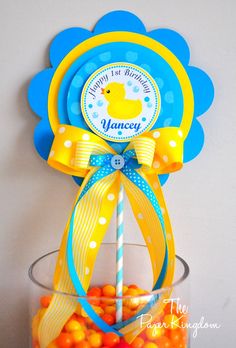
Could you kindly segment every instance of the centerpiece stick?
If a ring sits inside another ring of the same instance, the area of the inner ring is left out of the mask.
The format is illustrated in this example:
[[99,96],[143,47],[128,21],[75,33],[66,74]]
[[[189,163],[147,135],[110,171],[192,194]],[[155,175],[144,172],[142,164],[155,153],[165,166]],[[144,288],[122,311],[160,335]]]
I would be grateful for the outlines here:
[[[122,183],[121,183],[118,197],[117,210],[117,219],[116,242],[116,296],[121,297],[123,292],[123,260],[124,248],[123,244],[124,226],[124,188]],[[116,322],[118,323],[122,321],[122,300],[117,300],[116,305]]]

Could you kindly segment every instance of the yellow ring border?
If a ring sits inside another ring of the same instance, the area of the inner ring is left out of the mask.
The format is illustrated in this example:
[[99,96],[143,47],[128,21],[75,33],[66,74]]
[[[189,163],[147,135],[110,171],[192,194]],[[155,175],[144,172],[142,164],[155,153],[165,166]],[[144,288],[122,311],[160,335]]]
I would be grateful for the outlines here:
[[167,48],[163,45],[155,40],[144,35],[136,33],[121,31],[116,32],[109,32],[94,36],[84,41],[77,46],[66,55],[57,68],[52,79],[49,90],[48,99],[48,114],[49,120],[53,133],[55,134],[59,124],[57,105],[57,98],[60,86],[64,76],[69,67],[70,67],[77,58],[89,50],[102,44],[116,42],[129,42],[139,44],[148,48],[160,55],[168,63],[175,73],[179,81],[182,90],[183,98],[183,110],[182,121],[180,127],[183,133],[184,140],[187,136],[191,127],[194,111],[194,98],[191,83],[187,74],[183,66],[176,56]]
[[161,105],[161,97],[159,89],[156,82],[148,72],[142,68],[134,64],[126,62],[117,62],[115,63],[110,63],[105,65],[98,69],[93,73],[90,76],[87,80],[83,88],[81,96],[81,110],[84,117],[84,119],[87,125],[92,129],[94,133],[106,140],[116,142],[127,142],[131,141],[134,136],[132,136],[128,139],[121,139],[118,141],[103,134],[101,135],[87,118],[83,102],[85,97],[85,93],[89,84],[92,79],[104,69],[105,69],[109,66],[113,66],[126,65],[132,67],[136,69],[138,68],[141,72],[149,78],[152,83],[156,93],[158,97],[158,106],[154,117],[152,121],[148,127],[146,128],[145,132],[147,132],[150,130],[157,120],[160,113]]

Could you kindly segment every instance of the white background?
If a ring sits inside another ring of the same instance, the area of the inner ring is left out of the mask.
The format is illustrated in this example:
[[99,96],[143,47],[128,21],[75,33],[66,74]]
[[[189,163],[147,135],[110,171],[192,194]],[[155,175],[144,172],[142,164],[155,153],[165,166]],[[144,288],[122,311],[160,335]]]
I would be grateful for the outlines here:
[[[208,72],[214,81],[216,92],[214,105],[201,121],[205,130],[206,140],[204,149],[198,158],[186,165],[182,171],[173,175],[164,189],[177,243],[177,252],[187,260],[191,268],[193,318],[198,321],[203,314],[209,322],[220,322],[223,328],[217,331],[203,330],[192,344],[193,347],[208,348],[233,347],[235,338],[235,250],[236,246],[235,229],[236,186],[234,180],[236,167],[235,163],[236,129],[236,75],[235,60],[236,46],[234,22],[236,4],[235,0],[148,0],[144,1],[110,0],[76,0],[1,1],[0,21],[1,53],[0,97],[1,129],[1,231],[0,235],[1,259],[1,329],[0,346],[10,348],[27,348],[28,323],[27,318],[27,290],[28,286],[27,269],[30,262],[43,253],[58,247],[62,232],[78,187],[70,178],[51,169],[47,165],[35,152],[32,140],[34,129],[38,121],[29,109],[26,97],[27,86],[34,74],[48,65],[48,48],[51,39],[64,28],[78,26],[92,29],[95,21],[108,11],[116,9],[127,9],[137,14],[145,22],[149,30],[159,27],[166,27],[178,30],[191,45],[191,63]],[[133,233],[127,217],[126,236],[128,240],[139,240],[139,233]]]

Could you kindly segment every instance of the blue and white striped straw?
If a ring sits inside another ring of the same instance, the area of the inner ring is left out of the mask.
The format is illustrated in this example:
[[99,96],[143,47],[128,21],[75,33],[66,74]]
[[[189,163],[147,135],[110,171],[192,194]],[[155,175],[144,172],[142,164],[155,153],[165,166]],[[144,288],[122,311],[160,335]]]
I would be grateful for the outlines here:
[[[117,210],[117,232],[116,241],[117,245],[116,250],[116,296],[122,296],[123,292],[123,244],[124,222],[124,189],[122,184],[121,183],[120,187],[118,199]],[[117,300],[116,305],[116,321],[117,323],[122,322],[122,300]]]

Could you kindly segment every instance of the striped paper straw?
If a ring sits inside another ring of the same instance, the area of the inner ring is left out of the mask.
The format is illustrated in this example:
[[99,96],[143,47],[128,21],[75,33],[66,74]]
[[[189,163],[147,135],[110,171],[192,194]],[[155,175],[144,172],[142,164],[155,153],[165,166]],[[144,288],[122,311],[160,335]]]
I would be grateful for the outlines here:
[[[116,296],[122,296],[123,290],[123,243],[124,221],[124,189],[122,184],[121,184],[118,198],[117,211],[117,234],[116,238],[117,242],[116,253]],[[117,300],[116,305],[116,322],[118,323],[122,321],[122,300]]]

